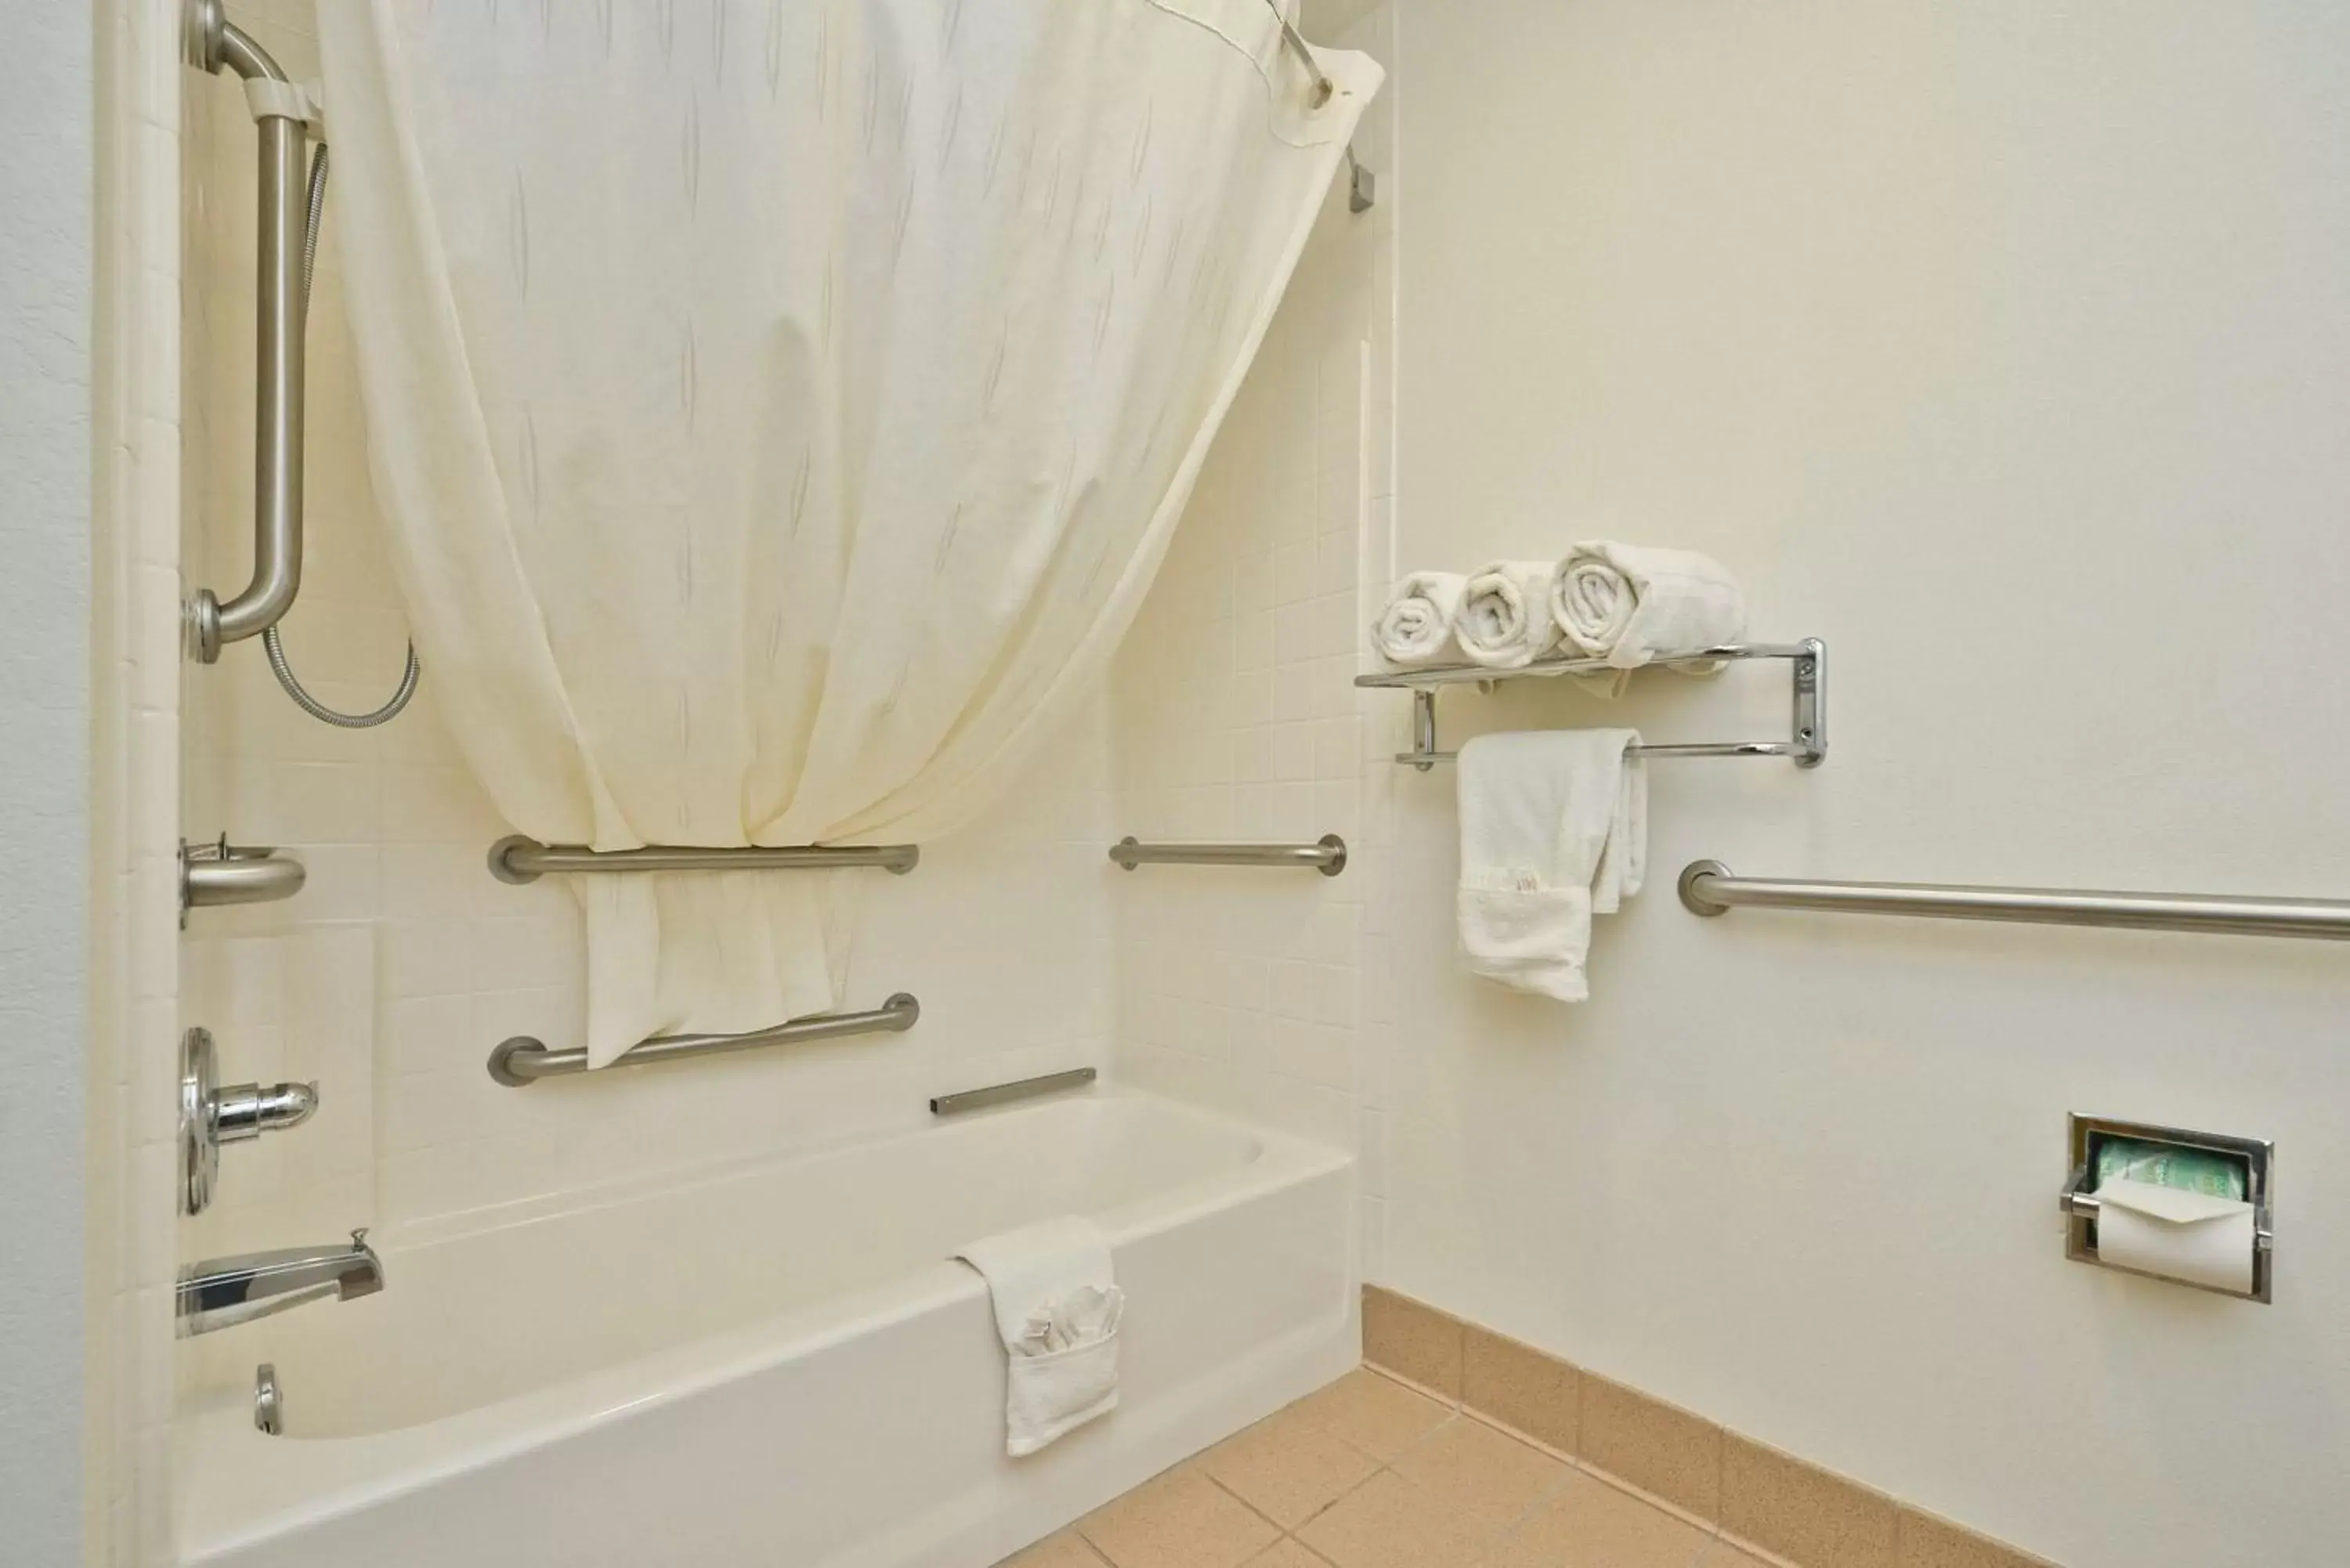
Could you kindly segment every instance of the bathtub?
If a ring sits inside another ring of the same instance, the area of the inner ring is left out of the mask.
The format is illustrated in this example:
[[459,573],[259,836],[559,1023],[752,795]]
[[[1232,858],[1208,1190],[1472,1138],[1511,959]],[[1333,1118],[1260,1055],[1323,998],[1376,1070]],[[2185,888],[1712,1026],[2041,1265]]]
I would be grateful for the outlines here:
[[[182,1561],[226,1568],[983,1568],[1175,1461],[1343,1373],[1358,1357],[1351,1160],[1347,1155],[1140,1094],[1106,1092],[972,1115],[901,1136],[379,1234],[387,1288],[362,1301],[311,1305],[186,1343],[192,1385],[175,1432]],[[1074,1210],[1104,1225],[1129,1301],[1121,1339],[1121,1406],[1026,1460],[1003,1455],[1003,1362],[982,1280],[949,1254],[975,1237]],[[283,1436],[253,1427],[253,1372],[274,1363],[285,1405]]]

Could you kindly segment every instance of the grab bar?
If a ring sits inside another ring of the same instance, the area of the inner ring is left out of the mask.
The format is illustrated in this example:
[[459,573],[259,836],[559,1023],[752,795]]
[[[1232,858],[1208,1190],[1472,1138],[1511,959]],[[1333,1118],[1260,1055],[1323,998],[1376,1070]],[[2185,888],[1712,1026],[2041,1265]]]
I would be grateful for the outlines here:
[[[306,121],[284,111],[298,94],[284,88],[278,100],[255,98],[250,88],[259,149],[254,572],[247,587],[223,605],[211,589],[197,589],[187,607],[192,649],[199,662],[214,663],[226,643],[259,635],[284,617],[298,593],[303,557],[303,441],[305,379],[304,255],[306,238]],[[287,84],[286,73],[252,38],[223,16],[218,0],[197,0],[190,8],[186,43],[188,63],[211,74],[227,68],[247,82]]]
[[2350,903],[2329,900],[2210,895],[1742,878],[1719,861],[1700,859],[1685,867],[1679,883],[1681,902],[1694,914],[1718,917],[1735,908],[1775,908],[1843,913],[2327,940],[2350,940]]
[[[913,994],[900,992],[890,995],[879,1009],[858,1012],[812,1015],[764,1029],[733,1034],[687,1034],[653,1037],[629,1049],[603,1070],[872,1033],[904,1033],[919,1021],[920,1007]],[[515,1036],[500,1043],[488,1057],[488,1072],[494,1081],[508,1086],[525,1086],[543,1078],[588,1072],[588,1052],[582,1047],[552,1052],[536,1037]]]
[[1336,877],[1344,870],[1348,854],[1344,840],[1339,836],[1332,833],[1311,844],[1183,843],[1142,843],[1129,836],[1109,848],[1109,858],[1128,871],[1144,863],[1206,865],[1210,864],[1307,867],[1318,869],[1326,876]]
[[275,901],[291,898],[304,887],[307,872],[300,861],[278,855],[273,847],[233,846],[224,836],[213,844],[192,845],[182,839],[180,850],[180,906],[182,924],[191,909]]
[[944,1116],[977,1110],[1094,1083],[1097,1076],[1097,1069],[1088,1066],[935,1096],[928,1102],[932,1115]]
[[919,845],[704,847],[653,845],[631,850],[596,851],[578,846],[546,846],[525,836],[512,836],[496,842],[488,852],[489,870],[499,880],[515,885],[528,884],[545,873],[600,873],[718,870],[797,870],[879,866],[900,876],[913,869],[920,858]]

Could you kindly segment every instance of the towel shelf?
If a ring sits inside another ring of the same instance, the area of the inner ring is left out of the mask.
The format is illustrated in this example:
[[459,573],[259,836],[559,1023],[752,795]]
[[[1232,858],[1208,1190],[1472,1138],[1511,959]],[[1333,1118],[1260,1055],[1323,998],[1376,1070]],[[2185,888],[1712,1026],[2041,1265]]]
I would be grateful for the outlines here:
[[2350,902],[2253,897],[1960,886],[1742,878],[1717,860],[1699,860],[1685,867],[1678,884],[1682,903],[1694,914],[1718,917],[1735,908],[1773,908],[1827,912],[2343,940],[2350,939]]
[[497,879],[514,885],[528,884],[546,873],[594,873],[741,870],[805,870],[877,866],[901,876],[918,865],[920,851],[917,845],[708,847],[653,845],[636,849],[601,852],[577,846],[547,846],[518,834],[500,840],[489,849],[488,867]]
[[1247,843],[1142,843],[1129,836],[1109,848],[1109,858],[1129,872],[1141,863],[1313,867],[1332,877],[1344,871],[1348,855],[1344,839],[1331,833],[1313,844]]
[[[1731,644],[1652,661],[1652,666],[1670,667],[1752,660],[1786,659],[1791,665],[1792,716],[1790,737],[1785,741],[1644,744],[1631,749],[1646,757],[1784,757],[1805,768],[1817,767],[1826,757],[1825,701],[1826,652],[1823,639],[1808,639],[1794,644]],[[1515,669],[1499,669],[1470,664],[1429,666],[1357,676],[1358,688],[1410,690],[1414,696],[1413,750],[1397,754],[1394,761],[1426,773],[1437,763],[1456,761],[1457,753],[1438,748],[1436,695],[1446,687],[1473,684],[1489,690],[1494,682],[1513,679],[1617,674],[1620,670],[1600,659],[1549,656]]]
[[[905,1032],[920,1019],[920,1004],[913,995],[902,992],[890,995],[879,1009],[858,1012],[812,1015],[760,1030],[731,1034],[689,1034],[655,1037],[632,1047],[602,1070],[718,1054],[756,1048],[882,1032]],[[536,1037],[515,1036],[500,1044],[490,1054],[487,1071],[495,1081],[508,1086],[525,1086],[542,1078],[588,1072],[588,1052],[582,1047],[553,1052]]]

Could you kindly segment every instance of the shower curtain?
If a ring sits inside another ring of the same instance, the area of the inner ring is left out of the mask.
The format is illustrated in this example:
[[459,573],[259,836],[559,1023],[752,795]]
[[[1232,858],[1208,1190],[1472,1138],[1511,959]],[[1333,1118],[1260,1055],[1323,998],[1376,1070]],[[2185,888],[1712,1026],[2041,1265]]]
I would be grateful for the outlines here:
[[[1207,447],[1278,301],[1378,68],[1359,55],[1320,54],[1336,92],[1320,108],[1263,0],[320,0],[319,20],[339,239],[378,498],[421,658],[463,753],[516,830],[599,848],[924,839],[949,832],[993,800],[1074,697],[1099,677],[1155,573]],[[661,1032],[747,1030],[839,1005],[839,954],[819,879],[800,872],[584,876],[591,1064]]]

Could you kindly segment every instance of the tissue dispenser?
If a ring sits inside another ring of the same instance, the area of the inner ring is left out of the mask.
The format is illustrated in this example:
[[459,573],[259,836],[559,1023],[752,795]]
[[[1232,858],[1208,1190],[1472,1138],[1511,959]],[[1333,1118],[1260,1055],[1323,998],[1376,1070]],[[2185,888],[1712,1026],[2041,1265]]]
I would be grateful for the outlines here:
[[[2065,1217],[2068,1259],[2268,1304],[2272,1299],[2272,1143],[2073,1113],[2070,1118],[2070,1177],[2059,1201]],[[2242,1200],[2233,1203],[2199,1192],[2133,1182],[2101,1199],[2097,1181],[2106,1146],[2119,1141],[2168,1147],[2191,1157],[2222,1161],[2243,1171]],[[2117,1229],[2127,1222],[2133,1245],[2122,1250],[2130,1262],[2100,1255],[2099,1223],[2110,1202]],[[2158,1237],[2172,1226],[2178,1227],[2177,1266],[2188,1272],[2164,1272]],[[2234,1271],[2230,1254],[2239,1243],[2249,1254],[2246,1271]],[[2134,1244],[2145,1235],[2158,1238],[2153,1249]]]

